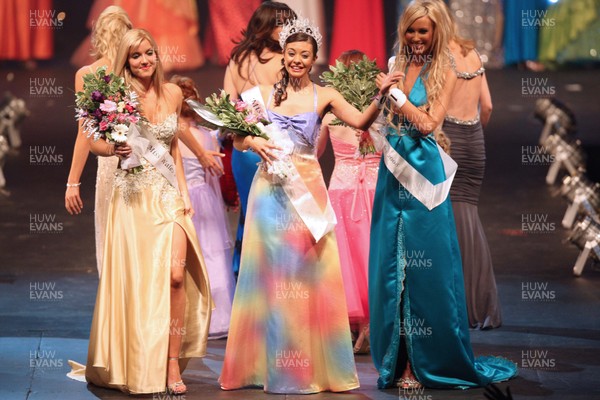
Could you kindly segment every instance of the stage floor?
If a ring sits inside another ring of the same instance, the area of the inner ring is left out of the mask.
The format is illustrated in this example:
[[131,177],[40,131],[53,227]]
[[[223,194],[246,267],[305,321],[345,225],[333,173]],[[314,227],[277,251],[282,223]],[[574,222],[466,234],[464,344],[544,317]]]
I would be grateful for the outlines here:
[[[575,278],[570,272],[579,251],[565,241],[568,232],[560,226],[567,204],[544,182],[548,167],[542,162],[524,162],[522,155],[536,146],[542,126],[532,115],[535,98],[525,93],[552,91],[572,108],[578,120],[582,144],[598,159],[600,112],[598,71],[588,70],[534,73],[515,70],[487,71],[494,102],[492,121],[486,131],[487,169],[480,204],[480,212],[492,252],[502,306],[504,326],[492,331],[471,331],[475,355],[498,355],[511,359],[520,366],[519,377],[499,386],[510,386],[515,400],[538,399],[600,399],[600,273],[588,264],[581,277]],[[22,125],[23,144],[19,152],[10,156],[5,167],[8,195],[0,196],[0,399],[60,399],[127,398],[119,392],[92,387],[66,378],[69,359],[85,363],[88,338],[97,285],[93,229],[93,199],[96,161],[91,156],[82,180],[83,215],[70,217],[64,209],[64,193],[76,127],[73,106],[73,68],[42,67],[35,71],[0,69],[4,88],[25,99],[32,114]],[[192,361],[183,376],[189,389],[186,399],[259,399],[276,397],[256,389],[225,392],[220,390],[217,380],[223,359],[225,340],[210,341],[207,358]],[[361,389],[343,394],[322,393],[310,397],[316,399],[484,399],[483,388],[464,391],[440,390],[406,391],[376,389],[376,372],[369,356],[356,356]],[[209,66],[188,75],[196,79],[204,94],[215,91],[222,81],[223,69]],[[523,219],[533,218],[545,221],[532,230],[523,229]],[[330,174],[332,161],[330,152],[323,162],[324,173]],[[49,229],[36,229],[35,221],[47,221]],[[168,398],[157,394],[153,398]]]

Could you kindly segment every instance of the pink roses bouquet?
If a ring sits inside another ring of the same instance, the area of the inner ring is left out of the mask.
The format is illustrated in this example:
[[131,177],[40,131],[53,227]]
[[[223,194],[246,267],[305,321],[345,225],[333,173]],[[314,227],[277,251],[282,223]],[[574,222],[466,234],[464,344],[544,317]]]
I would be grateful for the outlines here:
[[94,141],[103,138],[112,143],[126,143],[130,125],[139,123],[143,118],[140,113],[136,93],[127,89],[123,77],[116,76],[112,73],[106,75],[106,67],[101,67],[94,73],[87,74],[83,78],[84,82],[83,91],[76,92],[76,119],[82,121],[84,130],[88,137],[93,135]]

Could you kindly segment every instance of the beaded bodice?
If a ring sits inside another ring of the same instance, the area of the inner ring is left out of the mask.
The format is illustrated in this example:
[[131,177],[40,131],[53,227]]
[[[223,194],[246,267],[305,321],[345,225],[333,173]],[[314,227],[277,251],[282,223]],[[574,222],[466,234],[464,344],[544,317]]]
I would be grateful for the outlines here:
[[475,49],[473,49],[479,57],[481,65],[476,71],[472,72],[468,72],[458,71],[457,68],[455,59],[450,52],[450,60],[452,68],[459,79],[469,80],[481,75],[485,72],[485,70],[482,58],[479,52]]
[[[167,192],[171,195],[178,192],[175,189],[159,171],[149,162],[145,159],[141,158],[143,170],[133,173],[118,168],[115,174],[115,188],[118,188],[125,201],[129,203],[132,195],[149,188],[156,191]],[[171,144],[177,130],[177,113],[172,113],[159,123],[144,123],[142,127],[145,131],[146,135],[155,139],[157,143],[164,147],[169,152]]]
[[171,143],[177,129],[177,113],[170,113],[162,122],[154,124],[149,122],[145,123],[143,127],[157,140],[169,151]]

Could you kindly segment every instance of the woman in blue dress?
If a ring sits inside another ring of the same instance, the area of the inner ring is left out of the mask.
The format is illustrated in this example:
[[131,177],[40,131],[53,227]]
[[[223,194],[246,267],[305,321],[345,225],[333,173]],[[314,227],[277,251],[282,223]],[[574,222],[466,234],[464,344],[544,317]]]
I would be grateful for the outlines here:
[[369,301],[371,320],[371,348],[373,360],[380,375],[377,386],[384,388],[396,385],[405,388],[425,387],[438,388],[468,388],[508,379],[516,375],[516,366],[508,360],[492,357],[474,359],[470,343],[461,261],[452,208],[448,194],[456,164],[439,149],[432,133],[442,123],[456,80],[447,57],[449,30],[440,12],[441,2],[424,0],[411,3],[402,16],[398,30],[400,46],[391,69],[405,72],[404,81],[398,85],[400,90],[391,90],[397,101],[388,108],[386,134],[378,139],[384,149],[374,200],[369,263]]
[[[282,52],[279,42],[279,32],[286,21],[296,18],[296,14],[285,3],[268,1],[260,5],[254,12],[246,28],[243,32],[243,38],[232,51],[230,61],[225,74],[223,86],[225,91],[234,99],[239,97],[245,91],[257,85],[265,84],[270,85],[275,84],[280,77],[280,71],[283,59]],[[241,152],[234,148],[231,157],[231,165],[240,200],[241,207],[232,267],[235,274],[238,274],[248,198],[252,181],[256,172],[260,157],[251,152]]]
[[[518,1],[504,1],[504,40],[505,64],[509,65],[514,64],[524,65],[526,68],[537,71],[544,67],[538,63],[539,38],[540,28],[546,13],[546,9],[548,5],[548,1],[544,0],[522,0]],[[552,27],[552,31],[556,27]]]

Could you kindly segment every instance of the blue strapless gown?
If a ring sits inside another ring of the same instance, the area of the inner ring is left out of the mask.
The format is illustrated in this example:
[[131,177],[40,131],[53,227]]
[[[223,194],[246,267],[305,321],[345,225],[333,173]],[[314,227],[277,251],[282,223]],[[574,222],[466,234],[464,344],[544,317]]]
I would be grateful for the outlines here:
[[[382,157],[374,200],[371,233],[369,265],[369,293],[371,350],[374,363],[379,372],[378,388],[394,386],[404,369],[408,358],[416,377],[426,388],[468,388],[508,379],[516,375],[516,365],[508,360],[494,357],[474,358],[470,342],[461,259],[450,198],[430,211],[402,186],[383,163]],[[397,152],[432,183],[437,184],[445,179],[444,168],[432,133],[423,137],[415,128],[398,131],[388,126],[388,141]],[[425,104],[427,100],[424,84],[419,76],[408,98],[416,106]]]

